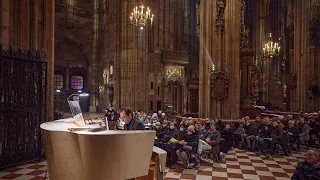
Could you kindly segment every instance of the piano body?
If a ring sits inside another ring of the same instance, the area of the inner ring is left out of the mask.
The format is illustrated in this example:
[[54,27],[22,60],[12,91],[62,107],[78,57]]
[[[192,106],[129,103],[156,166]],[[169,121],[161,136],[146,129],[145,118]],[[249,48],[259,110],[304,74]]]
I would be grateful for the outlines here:
[[[98,180],[102,179],[115,180],[121,180],[134,178],[147,175],[150,167],[150,162],[154,148],[153,146],[155,138],[155,131],[126,131],[104,130],[98,124],[86,126],[80,126],[81,120],[70,118],[43,123],[40,127],[43,129],[44,137],[44,144],[50,179],[55,180]],[[161,167],[164,172],[163,164]]]

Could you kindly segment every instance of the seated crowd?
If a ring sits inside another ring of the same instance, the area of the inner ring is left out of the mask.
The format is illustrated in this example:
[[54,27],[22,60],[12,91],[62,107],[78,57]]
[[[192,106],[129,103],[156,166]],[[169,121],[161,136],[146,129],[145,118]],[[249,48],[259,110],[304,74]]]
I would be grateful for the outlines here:
[[[155,145],[167,151],[168,155],[168,163],[173,164],[177,163],[185,166],[188,168],[193,167],[198,168],[200,159],[205,160],[211,160],[217,162],[222,162],[226,160],[225,155],[234,147],[254,152],[261,153],[267,157],[277,153],[283,153],[288,157],[292,151],[298,151],[301,146],[307,147],[319,147],[320,127],[320,113],[307,114],[301,113],[295,119],[291,114],[286,117],[281,116],[274,118],[265,117],[262,119],[258,115],[255,120],[250,120],[247,116],[235,122],[224,122],[218,118],[214,120],[208,119],[203,120],[195,118],[182,118],[181,123],[174,119],[170,119],[162,112],[145,114],[138,111],[135,114],[135,118],[143,122],[145,126],[155,130],[157,139]],[[299,163],[294,177],[300,178],[299,170],[308,168],[312,170],[320,159],[320,155],[314,152],[313,153],[308,152],[306,162]],[[316,157],[317,163],[312,163],[309,156]],[[320,169],[317,165],[318,170]]]

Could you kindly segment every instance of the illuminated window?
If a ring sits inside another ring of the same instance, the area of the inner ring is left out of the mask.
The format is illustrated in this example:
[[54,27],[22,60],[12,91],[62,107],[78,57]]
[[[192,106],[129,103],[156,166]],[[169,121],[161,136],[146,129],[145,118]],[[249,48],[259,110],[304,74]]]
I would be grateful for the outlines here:
[[81,76],[72,76],[71,79],[71,88],[74,89],[79,90],[83,89],[83,77]]
[[54,88],[57,89],[62,89],[63,87],[63,82],[64,84],[63,80],[63,76],[59,74],[55,74],[54,77]]

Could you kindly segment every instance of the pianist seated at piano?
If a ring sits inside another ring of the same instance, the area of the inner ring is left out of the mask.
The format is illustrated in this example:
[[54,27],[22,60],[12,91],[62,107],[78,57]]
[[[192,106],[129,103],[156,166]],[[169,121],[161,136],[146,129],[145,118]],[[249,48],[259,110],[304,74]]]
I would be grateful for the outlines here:
[[120,112],[120,118],[125,122],[124,129],[125,130],[145,130],[145,125],[144,127],[143,122],[138,119],[134,118],[133,111],[129,108],[123,108]]

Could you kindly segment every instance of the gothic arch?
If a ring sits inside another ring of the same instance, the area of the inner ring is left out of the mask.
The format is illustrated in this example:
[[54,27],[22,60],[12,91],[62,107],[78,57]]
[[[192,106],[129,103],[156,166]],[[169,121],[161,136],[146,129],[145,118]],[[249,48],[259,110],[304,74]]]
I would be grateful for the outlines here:
[[167,76],[167,80],[166,84],[168,84],[170,82],[175,82],[175,81],[179,82],[181,86],[184,86],[185,85],[184,81],[182,77],[176,74],[174,74],[170,75],[168,78]]
[[[87,56],[83,51],[83,49],[79,46],[77,42],[71,39],[64,39],[64,41],[59,42],[55,47],[56,51],[55,52],[55,66],[62,66],[66,68],[81,67],[87,69],[89,65],[89,61]],[[60,59],[65,59],[68,61],[64,61]]]
[[73,41],[78,47],[89,62],[90,62],[90,55],[89,57],[90,50],[90,46],[86,45],[89,43],[85,43],[80,36],[77,35],[73,32],[69,30],[65,30],[61,33],[56,34],[56,38],[57,40],[55,44],[55,47],[58,47],[60,44],[65,42],[66,41]]

